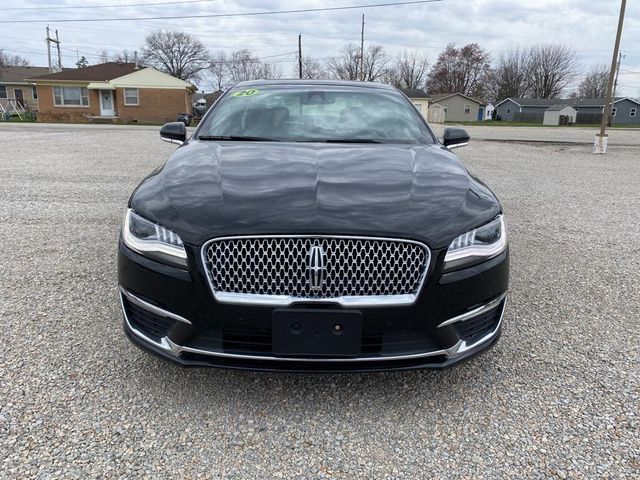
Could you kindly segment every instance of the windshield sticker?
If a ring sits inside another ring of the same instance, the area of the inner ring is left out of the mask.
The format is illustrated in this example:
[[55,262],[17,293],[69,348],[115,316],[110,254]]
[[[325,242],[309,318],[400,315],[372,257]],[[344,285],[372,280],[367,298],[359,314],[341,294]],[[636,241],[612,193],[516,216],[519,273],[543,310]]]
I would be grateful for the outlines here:
[[231,95],[234,97],[246,97],[253,96],[259,93],[259,89],[246,89],[248,90],[243,90],[235,92]]

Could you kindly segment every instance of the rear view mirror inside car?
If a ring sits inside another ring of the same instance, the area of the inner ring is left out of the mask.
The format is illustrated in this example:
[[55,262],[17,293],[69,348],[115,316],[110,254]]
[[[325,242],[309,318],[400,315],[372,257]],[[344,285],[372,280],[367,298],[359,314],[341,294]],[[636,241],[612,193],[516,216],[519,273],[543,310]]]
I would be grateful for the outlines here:
[[321,91],[308,91],[305,95],[301,97],[300,103],[304,105],[322,105],[331,104],[335,103],[335,97],[332,95],[327,95],[327,92]]

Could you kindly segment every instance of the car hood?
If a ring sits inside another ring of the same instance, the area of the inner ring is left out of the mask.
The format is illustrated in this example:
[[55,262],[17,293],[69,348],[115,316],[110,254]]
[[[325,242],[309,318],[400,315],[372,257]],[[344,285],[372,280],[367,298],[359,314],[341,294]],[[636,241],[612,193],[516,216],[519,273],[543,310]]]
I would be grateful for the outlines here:
[[400,237],[424,241],[432,248],[445,247],[458,235],[491,219],[500,212],[499,203],[487,187],[470,175],[455,155],[439,145],[427,146],[330,144],[192,141],[177,149],[164,166],[146,179],[132,195],[130,206],[142,215],[179,233],[185,242],[197,244],[218,236],[261,234],[333,234]]

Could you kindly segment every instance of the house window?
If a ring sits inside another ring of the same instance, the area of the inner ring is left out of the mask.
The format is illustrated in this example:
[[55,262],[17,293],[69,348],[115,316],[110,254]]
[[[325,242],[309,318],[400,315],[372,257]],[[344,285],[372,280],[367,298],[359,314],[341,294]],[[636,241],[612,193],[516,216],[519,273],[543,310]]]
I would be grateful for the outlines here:
[[7,98],[7,89],[5,85],[0,85],[0,98],[5,99]]
[[631,108],[630,111],[630,117],[636,117],[637,112],[637,108]]
[[612,109],[612,114],[611,112],[612,117],[615,117],[617,113],[617,108],[615,107],[613,108]]
[[443,108],[445,115],[448,113],[448,105],[444,105]]
[[471,108],[470,104],[465,104],[464,107],[464,114],[470,114]]
[[37,88],[36,86],[32,86],[32,98],[35,100],[39,99],[38,98],[37,92]]
[[86,88],[76,87],[54,87],[54,106],[73,106],[84,107],[89,106],[88,92]]
[[509,108],[507,108],[507,114],[508,116],[511,112],[511,109]]
[[139,105],[138,89],[136,88],[125,88],[124,91],[124,105],[129,106],[135,106]]

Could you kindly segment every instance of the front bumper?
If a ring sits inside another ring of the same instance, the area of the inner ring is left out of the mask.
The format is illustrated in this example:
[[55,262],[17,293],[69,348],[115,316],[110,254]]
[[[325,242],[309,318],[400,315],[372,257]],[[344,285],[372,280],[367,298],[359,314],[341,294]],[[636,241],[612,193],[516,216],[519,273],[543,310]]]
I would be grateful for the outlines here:
[[[125,331],[133,343],[184,366],[212,366],[258,370],[304,371],[369,371],[417,368],[442,368],[462,360],[490,347],[500,337],[508,284],[508,251],[482,264],[445,274],[440,274],[444,252],[435,252],[426,283],[416,303],[410,306],[360,309],[363,319],[362,348],[357,356],[336,358],[301,356],[291,357],[274,355],[271,350],[271,323],[273,308],[220,304],[213,299],[195,247],[188,249],[190,271],[185,271],[158,263],[133,252],[120,243],[118,263],[121,305],[123,310]],[[289,307],[304,309],[309,305],[300,304]],[[336,309],[335,303],[325,308]]]

